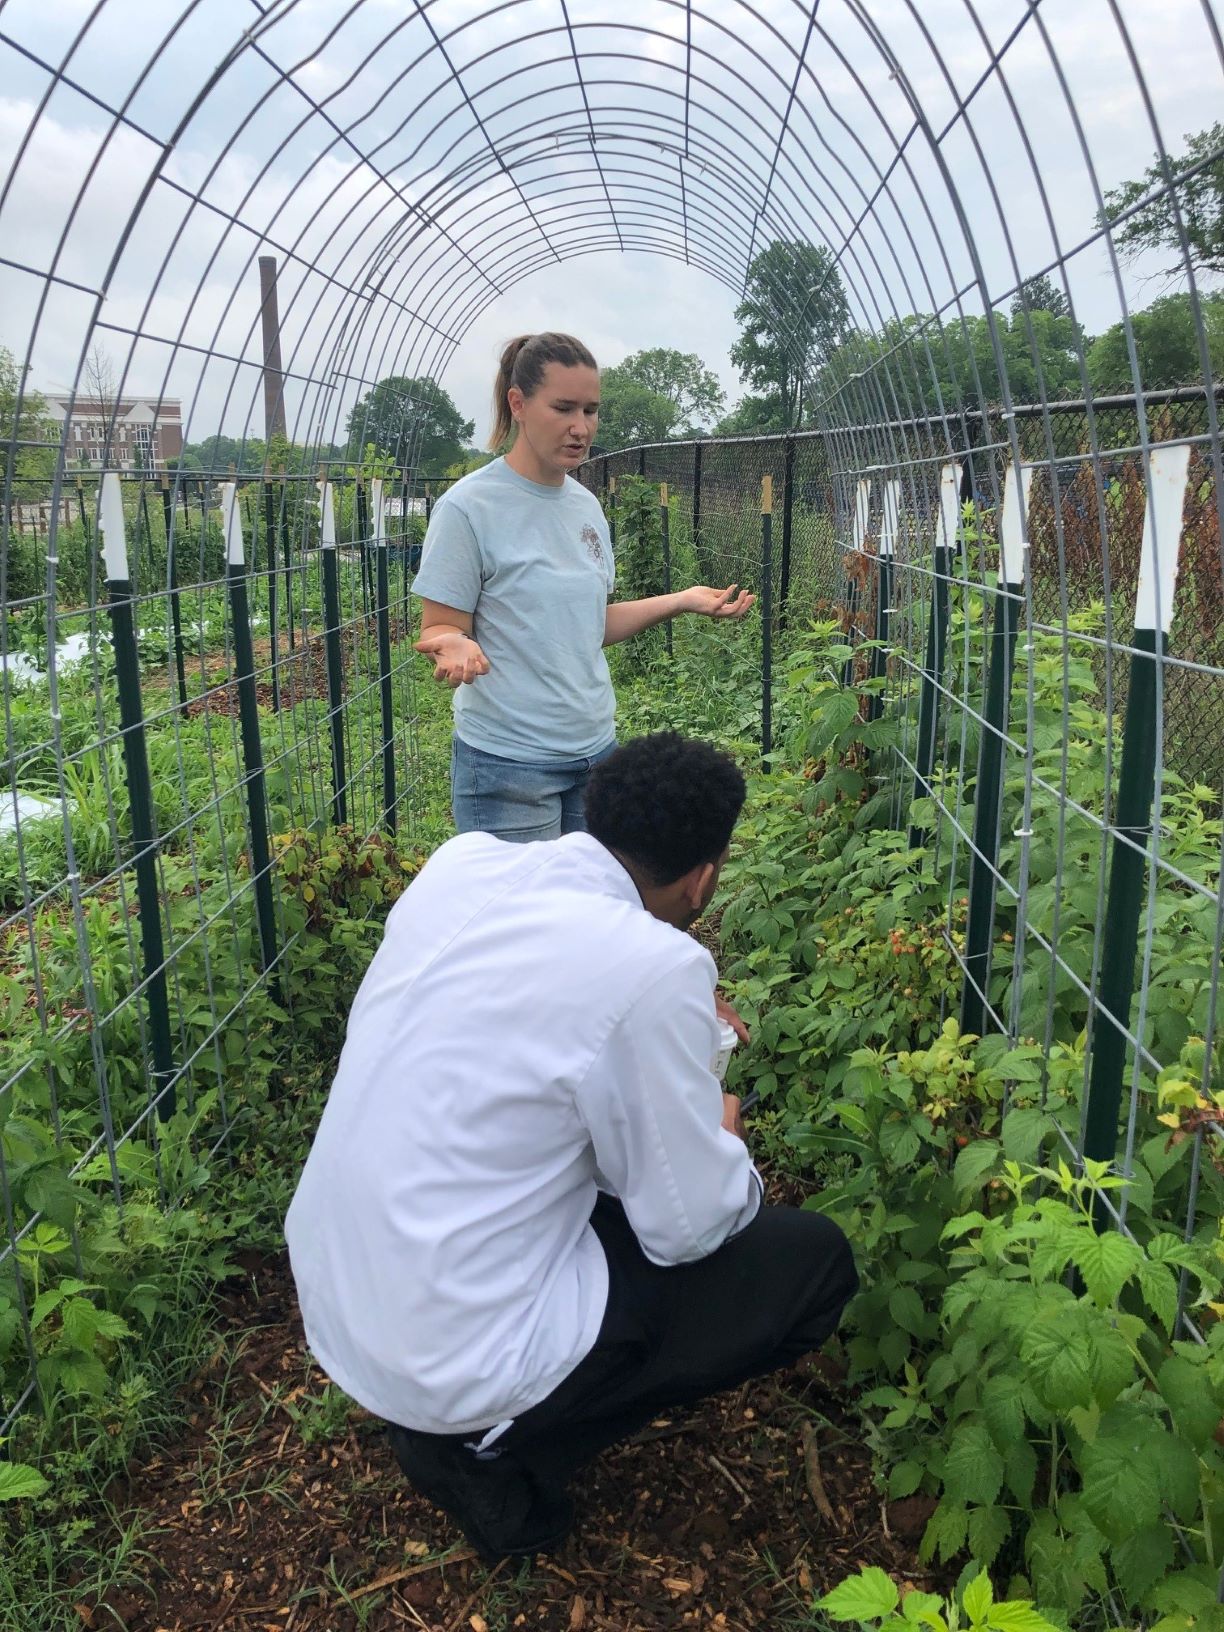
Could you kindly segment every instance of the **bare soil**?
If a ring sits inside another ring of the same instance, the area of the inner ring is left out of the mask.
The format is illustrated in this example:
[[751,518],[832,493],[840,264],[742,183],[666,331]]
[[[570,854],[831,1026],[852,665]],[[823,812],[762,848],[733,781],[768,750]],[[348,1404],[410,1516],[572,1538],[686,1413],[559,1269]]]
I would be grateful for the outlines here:
[[915,1555],[932,1503],[921,1497],[886,1504],[875,1490],[855,1408],[834,1357],[810,1356],[800,1367],[655,1422],[634,1440],[603,1455],[583,1479],[576,1531],[553,1556],[486,1569],[473,1557],[450,1520],[402,1482],[378,1422],[339,1396],[307,1353],[286,1260],[251,1258],[225,1297],[225,1325],[210,1361],[191,1385],[187,1432],[109,1492],[118,1512],[141,1521],[141,1561],[135,1583],[77,1608],[83,1626],[142,1632],[386,1632],[408,1626],[431,1632],[495,1632],[511,1628],[632,1632],[691,1626],[737,1631],[808,1626],[812,1599],[863,1564],[879,1564],[906,1587],[934,1585]]

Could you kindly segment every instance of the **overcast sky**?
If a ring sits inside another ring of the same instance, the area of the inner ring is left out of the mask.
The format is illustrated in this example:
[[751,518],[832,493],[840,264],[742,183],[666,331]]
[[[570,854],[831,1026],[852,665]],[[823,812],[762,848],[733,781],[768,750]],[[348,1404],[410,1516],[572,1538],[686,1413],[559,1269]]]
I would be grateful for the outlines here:
[[[731,405],[742,389],[728,360],[745,254],[786,229],[833,247],[859,324],[955,301],[980,310],[977,279],[1001,305],[1016,281],[1065,256],[1078,317],[1091,333],[1118,319],[1121,300],[1102,247],[1071,253],[1092,230],[1096,199],[1081,137],[1104,188],[1143,171],[1156,146],[1151,117],[1107,0],[977,0],[822,0],[809,38],[810,9],[794,0],[694,0],[691,40],[684,7],[665,0],[568,0],[580,68],[575,69],[560,0],[521,0],[486,18],[484,0],[286,0],[258,9],[247,0],[9,0],[0,12],[0,255],[27,270],[0,265],[0,337],[46,391],[71,387],[94,316],[116,327],[98,334],[134,390],[184,397],[193,440],[218,429],[259,432],[256,255],[280,253],[289,408],[297,435],[336,434],[361,387],[388,372],[438,372],[483,441],[497,350],[510,335],[552,326],[580,334],[605,365],[651,345],[696,352],[721,377]],[[1221,114],[1224,75],[1205,0],[1118,0],[1159,132],[1172,151]],[[1146,267],[1127,274],[1124,296],[1135,307],[1165,290]],[[793,57],[805,44],[808,67],[792,99]],[[62,65],[78,88],[52,80],[35,59]],[[118,127],[97,100],[126,114]]]

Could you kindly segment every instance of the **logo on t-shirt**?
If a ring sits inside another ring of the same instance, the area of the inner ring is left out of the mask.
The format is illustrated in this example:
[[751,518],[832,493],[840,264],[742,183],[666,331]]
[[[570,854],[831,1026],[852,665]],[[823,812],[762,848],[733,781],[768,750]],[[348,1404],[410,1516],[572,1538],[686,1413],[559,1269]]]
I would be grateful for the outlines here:
[[604,560],[602,546],[597,530],[588,523],[582,528],[581,537],[586,546],[588,553],[593,560],[602,564]]

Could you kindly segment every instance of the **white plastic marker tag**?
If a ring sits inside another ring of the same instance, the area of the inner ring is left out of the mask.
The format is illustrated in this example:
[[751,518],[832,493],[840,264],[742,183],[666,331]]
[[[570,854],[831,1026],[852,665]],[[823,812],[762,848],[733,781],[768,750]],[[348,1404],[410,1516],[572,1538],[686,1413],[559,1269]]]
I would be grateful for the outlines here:
[[[1007,468],[999,532],[1001,582],[1013,587],[1023,586],[1026,574],[1028,543],[1026,529],[1033,468],[1027,464],[1019,467],[1020,479],[1017,483],[1017,466],[1013,463]],[[1021,512],[1021,497],[1023,501],[1023,516]]]
[[372,478],[371,483],[371,516],[372,538],[376,545],[385,546],[387,542],[385,534],[384,485],[382,478]]
[[321,507],[321,546],[335,548],[336,542],[334,507],[332,489],[332,485],[326,478],[317,483]]
[[954,463],[941,468],[938,546],[950,551],[957,550],[961,516],[960,487],[961,466]]
[[1148,490],[1143,533],[1135,615],[1135,630],[1170,631],[1174,610],[1174,595],[1179,559],[1182,518],[1190,452],[1188,443],[1156,445],[1150,452]]
[[99,506],[99,523],[103,537],[102,555],[107,579],[113,582],[127,582],[130,577],[126,544],[126,536],[120,480],[117,473],[106,473],[102,479]]
[[870,479],[862,479],[857,485],[853,534],[853,547],[855,551],[862,551],[866,536],[868,521],[871,490],[872,485]]
[[899,481],[893,480],[884,485],[883,508],[878,552],[881,557],[893,557],[896,551],[896,541],[899,525],[900,491],[901,485]]
[[221,484],[221,502],[227,566],[244,567],[245,555],[241,511],[237,496],[237,484],[231,481]]

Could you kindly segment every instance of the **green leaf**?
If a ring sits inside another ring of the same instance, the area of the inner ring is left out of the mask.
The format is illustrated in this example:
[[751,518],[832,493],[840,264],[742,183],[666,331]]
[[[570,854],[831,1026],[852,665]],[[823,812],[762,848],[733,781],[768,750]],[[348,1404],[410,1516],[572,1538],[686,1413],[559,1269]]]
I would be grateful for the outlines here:
[[915,1460],[907,1459],[898,1463],[891,1471],[888,1481],[888,1495],[891,1500],[901,1499],[914,1493],[920,1485],[923,1473],[922,1465]]
[[1009,1111],[1003,1121],[1001,1132],[1002,1151],[1007,1159],[1024,1163],[1032,1163],[1037,1160],[1043,1135],[1052,1127],[1052,1120],[1048,1112],[1033,1107],[1018,1107]]
[[87,1352],[92,1351],[98,1327],[98,1310],[88,1299],[77,1297],[69,1300],[64,1304],[62,1314],[62,1339],[70,1346]]
[[904,1330],[916,1336],[922,1336],[926,1323],[925,1313],[921,1297],[913,1286],[902,1285],[894,1288],[889,1298],[889,1312],[896,1324]]
[[18,1463],[0,1462],[0,1502],[36,1497],[49,1488],[48,1481],[33,1467]]
[[968,1192],[980,1187],[985,1176],[993,1170],[999,1156],[999,1147],[994,1141],[982,1139],[971,1143],[963,1148],[957,1157],[953,1172],[953,1181],[958,1197],[962,1197]]
[[1028,1507],[1031,1502],[1037,1471],[1037,1457],[1034,1449],[1027,1439],[1016,1440],[1009,1448],[1004,1455],[1007,1487],[1022,1506]]
[[1148,1443],[1148,1453],[1155,1465],[1163,1498],[1177,1517],[1187,1522],[1196,1514],[1200,1498],[1198,1460],[1190,1446],[1181,1438],[1161,1427],[1156,1429]]
[[1204,1446],[1210,1441],[1221,1417],[1220,1405],[1213,1392],[1205,1367],[1179,1355],[1167,1357],[1158,1372],[1157,1379],[1161,1394],[1169,1409],[1178,1432],[1193,1445]]
[[947,1623],[943,1614],[944,1600],[936,1594],[915,1590],[906,1594],[901,1603],[902,1615],[907,1626],[921,1625],[931,1628],[933,1632],[948,1632]]
[[[983,1571],[967,1584],[963,1592],[962,1599],[964,1610],[974,1624],[981,1623],[993,1602],[993,1591],[988,1575]],[[972,1535],[972,1520],[970,1534]]]
[[883,1122],[879,1131],[879,1143],[882,1154],[895,1167],[908,1167],[915,1161],[920,1149],[920,1138],[908,1121],[896,1119]]
[[975,1507],[970,1511],[968,1523],[968,1544],[973,1557],[986,1571],[991,1567],[1011,1533],[1011,1520],[1006,1510],[998,1506]]
[[937,1553],[945,1560],[951,1558],[964,1544],[967,1531],[967,1514],[964,1507],[949,1499],[944,1499],[939,1504],[927,1525],[919,1550],[920,1561],[927,1562]]
[[1021,1399],[1024,1384],[1021,1377],[1014,1372],[1004,1372],[984,1378],[981,1385],[981,1410],[983,1418],[997,1447],[1005,1452],[1011,1444],[1023,1436],[1025,1428],[1025,1415]]
[[1139,1267],[1137,1279],[1144,1301],[1165,1333],[1171,1333],[1177,1316],[1178,1286],[1177,1279],[1171,1268],[1160,1263],[1144,1262]]
[[86,1394],[101,1397],[109,1391],[110,1382],[104,1367],[93,1357],[72,1350],[65,1358],[55,1357],[54,1374],[63,1390],[70,1395]]
[[970,1422],[956,1428],[944,1460],[942,1474],[946,1495],[961,1503],[972,1502],[988,1505],[995,1501],[1002,1486],[1004,1464],[985,1427],[979,1423]]
[[1147,1452],[1146,1435],[1132,1431],[1110,1432],[1103,1425],[1095,1440],[1080,1447],[1077,1459],[1083,1481],[1082,1499],[1085,1509],[1099,1530],[1112,1541],[1120,1541],[1135,1530],[1156,1523],[1160,1513],[1160,1483],[1155,1466]]
[[898,1605],[900,1596],[896,1586],[880,1567],[870,1566],[842,1582],[817,1602],[815,1606],[837,1621],[866,1621],[891,1615]]
[[1028,1600],[1001,1601],[992,1606],[987,1624],[992,1632],[1060,1632],[1059,1628],[1038,1612]]
[[1119,1583],[1128,1600],[1133,1603],[1147,1602],[1153,1584],[1166,1574],[1174,1556],[1174,1534],[1171,1524],[1160,1523],[1136,1531],[1115,1545],[1111,1551],[1111,1562]]
[[1122,1335],[1108,1323],[1102,1314],[1086,1304],[1061,1302],[1042,1313],[1026,1333],[1021,1345],[1021,1356],[1035,1391],[1043,1402],[1055,1410],[1065,1411],[1074,1406],[1088,1407],[1095,1403],[1107,1409],[1135,1376],[1135,1362]]
[[1125,1284],[1138,1269],[1143,1260],[1142,1251],[1135,1243],[1117,1231],[1109,1230],[1102,1233],[1083,1233],[1077,1242],[1072,1259],[1081,1273],[1088,1294],[1100,1308],[1111,1307]]

